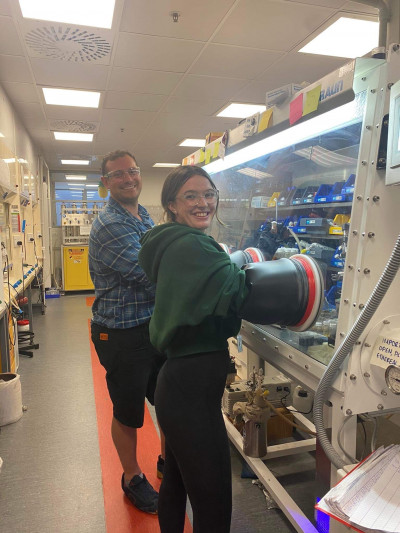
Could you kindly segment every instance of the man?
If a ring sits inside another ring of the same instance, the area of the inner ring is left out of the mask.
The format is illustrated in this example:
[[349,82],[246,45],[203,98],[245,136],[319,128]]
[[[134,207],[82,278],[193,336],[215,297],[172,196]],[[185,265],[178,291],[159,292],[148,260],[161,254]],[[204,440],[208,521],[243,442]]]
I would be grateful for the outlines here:
[[[109,190],[110,200],[93,223],[89,243],[89,269],[95,288],[95,299],[92,310],[91,336],[100,361],[106,370],[106,380],[113,407],[111,433],[123,470],[121,485],[124,493],[139,510],[154,514],[158,512],[158,494],[148,482],[137,461],[137,429],[143,426],[145,397],[153,404],[157,374],[165,359],[150,344],[148,326],[154,307],[155,287],[148,280],[138,263],[139,239],[154,224],[145,208],[138,203],[142,187],[142,178],[135,158],[130,152],[117,150],[104,157],[102,164],[102,183]],[[157,460],[157,476],[162,478],[163,451]]]

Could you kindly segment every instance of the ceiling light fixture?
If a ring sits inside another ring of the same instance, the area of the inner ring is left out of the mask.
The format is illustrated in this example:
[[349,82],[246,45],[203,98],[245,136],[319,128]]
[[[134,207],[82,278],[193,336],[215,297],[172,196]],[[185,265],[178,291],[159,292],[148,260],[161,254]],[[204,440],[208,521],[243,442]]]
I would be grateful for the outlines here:
[[231,103],[223,108],[217,115],[218,117],[233,118],[243,119],[253,115],[255,113],[264,111],[267,107],[265,105],[247,104],[235,103]]
[[90,164],[90,160],[61,160],[61,164],[66,165],[88,165]]
[[180,142],[178,146],[191,147],[204,147],[205,145],[205,139],[198,139],[190,138],[186,138],[181,143]]
[[347,17],[341,17],[306,45],[298,51],[302,53],[306,53],[338,57],[351,58],[361,57],[379,45],[379,23],[371,20],[365,20]]
[[53,132],[56,140],[77,141],[88,142],[92,142],[93,140],[93,134],[74,133],[66,132]]
[[65,179],[68,180],[72,180],[83,181],[87,179],[87,176],[83,175],[65,175]]
[[101,92],[65,89],[49,88],[42,88],[46,104],[52,105],[97,108],[99,107],[100,93]]
[[96,27],[109,29],[111,28],[115,4],[115,0],[85,0],[83,3],[82,0],[68,0],[68,2],[63,2],[52,0],[35,0],[33,3],[32,0],[19,0],[21,10],[23,18],[29,18],[48,21],[77,24],[84,26]]
[[238,174],[239,173],[250,176],[257,179],[260,179],[274,177],[271,174],[261,171],[248,167],[238,170]]
[[173,163],[156,163],[152,166],[158,168],[164,167],[165,168],[174,168],[180,166],[180,165],[178,162],[177,164]]

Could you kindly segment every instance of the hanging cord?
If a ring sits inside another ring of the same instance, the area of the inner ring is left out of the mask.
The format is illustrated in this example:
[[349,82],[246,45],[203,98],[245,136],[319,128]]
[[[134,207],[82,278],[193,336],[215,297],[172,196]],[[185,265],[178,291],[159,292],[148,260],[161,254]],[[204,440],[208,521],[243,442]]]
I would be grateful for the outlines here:
[[400,235],[399,235],[391,255],[378,282],[370,296],[365,306],[350,330],[336,351],[326,369],[320,382],[315,395],[314,404],[314,422],[319,440],[328,458],[338,470],[347,464],[335,450],[330,441],[324,426],[323,407],[329,395],[331,386],[342,364],[363,332],[388,290],[400,266]]

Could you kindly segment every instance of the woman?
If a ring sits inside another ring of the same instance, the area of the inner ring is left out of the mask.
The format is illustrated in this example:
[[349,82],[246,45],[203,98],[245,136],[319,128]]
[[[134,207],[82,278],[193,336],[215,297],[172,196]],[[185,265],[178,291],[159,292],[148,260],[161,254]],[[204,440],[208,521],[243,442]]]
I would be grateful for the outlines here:
[[153,228],[142,237],[139,262],[150,280],[157,283],[155,309],[150,324],[151,343],[160,351],[166,353],[167,359],[159,375],[155,398],[157,418],[166,438],[166,452],[163,482],[160,489],[158,513],[161,533],[178,533],[184,530],[186,498],[188,495],[193,511],[193,533],[229,533],[232,507],[230,454],[227,435],[221,411],[221,402],[229,364],[227,339],[237,334],[241,325],[237,313],[248,293],[245,283],[245,272],[240,270],[212,237],[205,234],[217,212],[218,202],[218,191],[208,174],[198,166],[183,166],[171,171],[164,184],[161,199],[167,223]]

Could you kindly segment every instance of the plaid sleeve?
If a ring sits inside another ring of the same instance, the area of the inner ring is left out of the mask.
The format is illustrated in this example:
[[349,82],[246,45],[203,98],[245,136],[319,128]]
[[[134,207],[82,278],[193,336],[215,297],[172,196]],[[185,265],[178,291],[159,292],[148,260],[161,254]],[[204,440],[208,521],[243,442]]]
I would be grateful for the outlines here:
[[107,268],[114,271],[118,271],[123,278],[127,280],[134,280],[148,288],[153,288],[154,285],[148,280],[144,272],[138,262],[138,255],[140,247],[139,240],[141,236],[131,226],[114,221],[102,222],[102,228],[97,234],[97,244],[99,247],[97,256],[102,264]]

